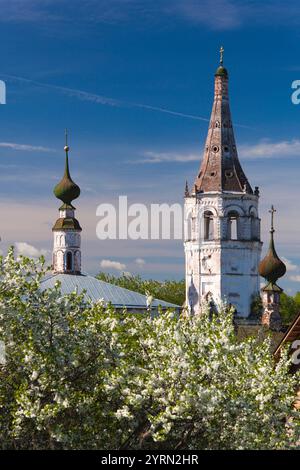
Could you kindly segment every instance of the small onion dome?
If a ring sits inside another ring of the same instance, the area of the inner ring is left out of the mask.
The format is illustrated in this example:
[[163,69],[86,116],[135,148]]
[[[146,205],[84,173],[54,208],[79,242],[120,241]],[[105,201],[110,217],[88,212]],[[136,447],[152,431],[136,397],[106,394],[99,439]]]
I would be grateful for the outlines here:
[[274,239],[273,235],[274,229],[271,229],[271,235],[269,249],[267,254],[264,259],[260,262],[259,267],[259,274],[263,277],[270,283],[275,284],[278,279],[283,276],[286,272],[286,268],[285,264],[281,261],[276,252],[274,245]]
[[68,155],[69,147],[66,145],[64,148],[66,154],[65,171],[62,180],[55,186],[54,191],[55,196],[66,204],[70,204],[75,199],[79,197],[80,193],[80,189],[78,185],[73,181],[70,175],[69,166]]
[[228,78],[228,73],[226,68],[221,65],[217,68],[215,75],[215,76],[219,76],[223,77]]

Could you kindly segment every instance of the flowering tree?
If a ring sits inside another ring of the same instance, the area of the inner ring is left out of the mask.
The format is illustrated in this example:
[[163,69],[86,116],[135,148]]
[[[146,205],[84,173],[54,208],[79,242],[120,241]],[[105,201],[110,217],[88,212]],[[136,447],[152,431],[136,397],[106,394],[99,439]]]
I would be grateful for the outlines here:
[[206,314],[200,317],[177,316],[171,312],[152,318],[149,313],[139,314],[118,313],[100,303],[92,304],[76,293],[62,297],[58,283],[52,290],[40,290],[40,282],[46,271],[42,259],[37,262],[26,258],[16,260],[12,249],[1,264],[0,281],[0,338],[5,344],[5,361],[0,368],[0,447],[22,449],[139,449],[284,449],[297,448],[300,436],[300,413],[293,408],[295,389],[300,377],[288,374],[289,362],[286,355],[275,365],[269,346],[269,341],[259,342],[252,338],[242,342],[237,341],[232,323],[232,315],[224,310],[217,317]]

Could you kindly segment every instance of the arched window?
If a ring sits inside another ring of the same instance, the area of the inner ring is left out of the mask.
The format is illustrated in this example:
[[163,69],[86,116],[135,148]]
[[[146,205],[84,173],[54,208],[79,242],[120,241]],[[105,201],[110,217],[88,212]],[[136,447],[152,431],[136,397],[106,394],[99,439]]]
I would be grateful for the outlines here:
[[72,263],[73,265],[72,260],[73,262],[72,258],[72,254],[71,252],[67,252],[66,255],[66,270],[71,271],[72,269]]
[[251,240],[257,240],[259,236],[258,233],[258,221],[255,213],[253,210],[250,212],[251,222]]
[[192,238],[193,233],[194,229],[193,224],[193,221],[194,223],[191,210],[187,215],[185,222],[185,240],[191,240]]
[[213,240],[214,238],[214,223],[213,216],[212,212],[208,211],[207,210],[204,214],[204,240]]
[[76,271],[80,271],[81,265],[81,257],[80,252],[78,249],[75,253],[74,260],[74,270]]
[[233,240],[237,240],[238,238],[238,220],[239,216],[237,212],[236,212],[233,211],[228,213],[228,239]]

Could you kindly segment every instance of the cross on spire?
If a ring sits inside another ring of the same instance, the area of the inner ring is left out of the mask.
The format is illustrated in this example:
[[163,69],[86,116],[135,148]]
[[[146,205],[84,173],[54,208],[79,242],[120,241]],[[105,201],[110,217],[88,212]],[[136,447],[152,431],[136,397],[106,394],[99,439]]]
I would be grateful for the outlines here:
[[274,214],[276,211],[276,210],[272,204],[270,211],[269,209],[269,213],[271,213],[271,232],[274,232]]
[[223,46],[221,46],[220,51],[220,65],[223,65],[223,60],[224,50]]
[[64,149],[67,153],[69,151],[68,140],[68,130],[66,127],[65,132],[65,145]]

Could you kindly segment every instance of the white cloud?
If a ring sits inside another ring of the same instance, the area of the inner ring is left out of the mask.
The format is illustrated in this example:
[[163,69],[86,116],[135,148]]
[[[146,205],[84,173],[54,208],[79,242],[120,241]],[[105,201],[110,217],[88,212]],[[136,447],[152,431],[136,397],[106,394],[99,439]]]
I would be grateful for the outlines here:
[[236,29],[244,25],[248,26],[253,24],[266,25],[270,25],[270,18],[272,18],[272,25],[288,24],[291,25],[299,24],[299,2],[292,0],[285,4],[281,1],[275,0],[268,2],[264,2],[252,0],[250,1],[230,0],[216,0],[213,2],[210,0],[173,0],[169,9],[171,13],[176,14],[187,21],[197,24],[203,25],[213,30],[229,30]]
[[174,13],[180,14],[184,18],[194,23],[204,24],[212,29],[225,30],[236,28],[241,25],[245,13],[242,5],[230,0],[216,0],[213,2],[210,0],[203,0],[200,2],[193,0],[177,0],[173,9]]
[[258,159],[271,158],[278,157],[276,158],[300,156],[300,140],[296,139],[273,142],[267,139],[265,139],[254,145],[248,145],[246,144],[239,146],[239,155],[245,159]]
[[144,259],[140,258],[136,258],[135,261],[136,264],[141,267],[145,265],[145,263],[146,263]]
[[284,263],[285,263],[287,270],[287,272],[291,271],[295,271],[298,270],[298,266],[286,258],[282,256],[281,258]]
[[[289,157],[300,157],[300,140],[296,139],[279,141],[275,142],[267,139],[263,139],[257,144],[252,145],[250,144],[243,144],[238,147],[239,156],[245,160],[276,158]],[[193,152],[163,152],[147,151],[143,153],[143,158],[135,160],[131,160],[130,163],[152,164],[172,162],[175,163],[186,163],[196,161],[200,162],[203,156],[203,151],[199,146],[199,151]]]
[[300,282],[300,275],[291,275],[293,276],[289,276],[289,280],[293,281],[294,282]]
[[162,0],[154,2],[149,0],[74,0],[70,3],[65,0],[1,0],[1,22],[30,22],[40,24],[47,21],[47,32],[50,25],[56,25],[62,30],[62,22],[68,20],[68,24],[75,24],[79,17],[83,24],[105,23],[112,25],[137,21],[139,26],[142,24],[144,28],[156,26],[158,21],[166,23],[178,18],[188,23],[198,24],[213,30],[233,30],[243,25],[250,26],[260,24],[269,25],[272,17],[272,24],[299,24],[299,4],[294,0],[285,3],[277,0],[266,2],[255,0],[248,1],[232,0],[183,0]]
[[197,153],[192,153],[186,154],[182,153],[164,152],[156,152],[148,151],[144,153],[144,158],[135,161],[131,161],[131,163],[151,163],[155,164],[158,163],[171,162],[184,163],[194,161],[199,161],[200,163],[201,157],[201,152]]
[[8,148],[13,150],[22,151],[30,151],[49,152],[55,152],[55,150],[41,146],[35,146],[31,145],[14,143],[6,142],[0,142],[0,147],[4,148]]
[[29,257],[37,258],[40,256],[46,256],[48,252],[47,250],[42,249],[38,249],[31,245],[25,242],[15,242],[15,246],[17,251],[17,254]]
[[101,268],[108,269],[114,269],[119,271],[123,271],[126,269],[126,265],[122,263],[119,262],[106,259],[103,259],[100,264]]

